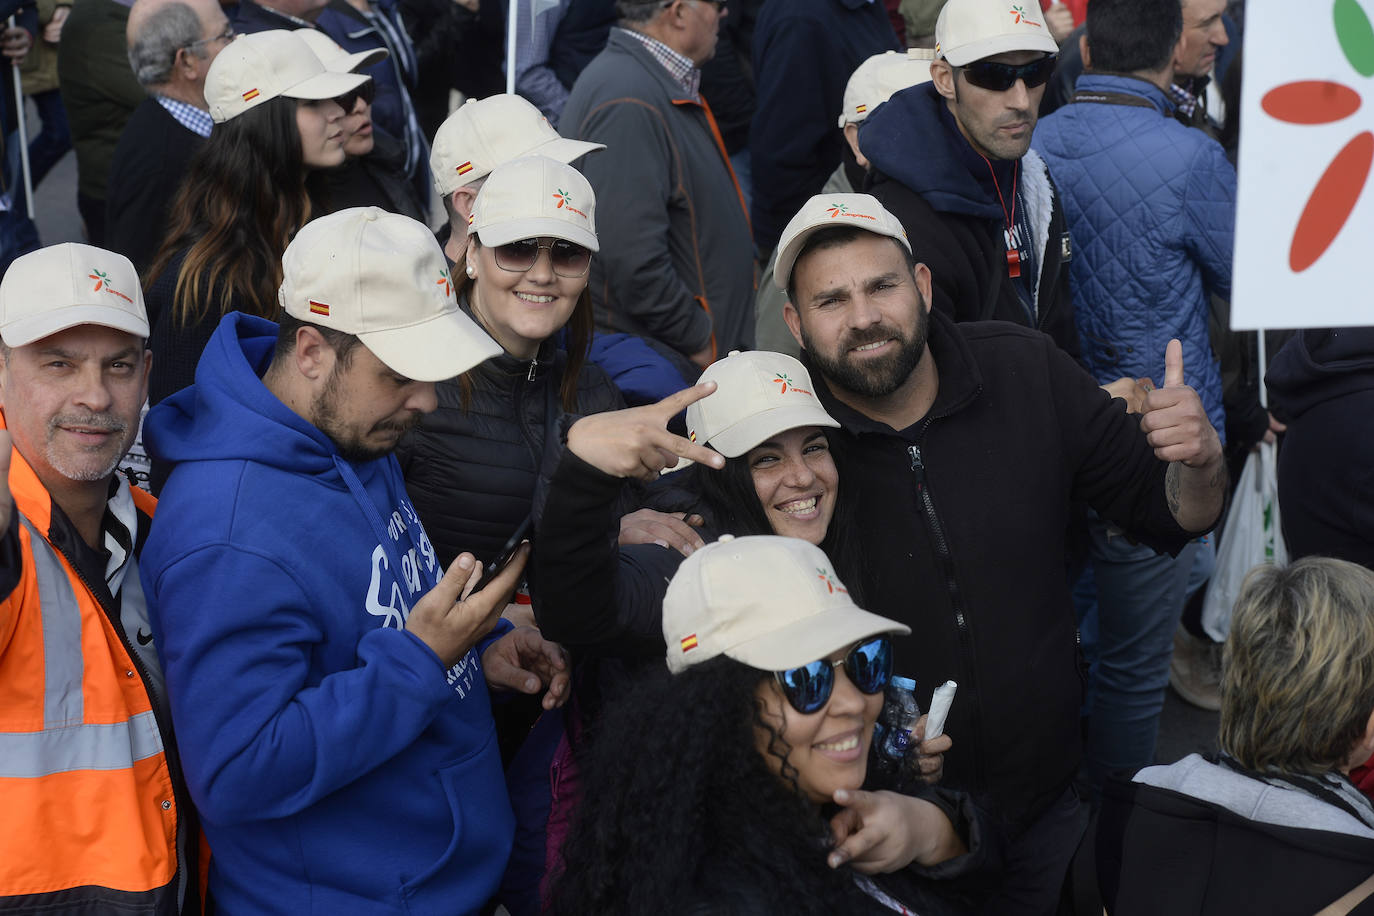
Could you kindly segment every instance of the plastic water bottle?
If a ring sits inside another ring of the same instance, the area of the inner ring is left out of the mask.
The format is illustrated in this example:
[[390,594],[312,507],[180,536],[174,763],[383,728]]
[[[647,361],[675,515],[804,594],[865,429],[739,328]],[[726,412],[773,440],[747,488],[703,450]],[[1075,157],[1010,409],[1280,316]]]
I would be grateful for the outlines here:
[[878,769],[884,780],[892,788],[900,790],[914,778],[909,752],[913,741],[913,733],[920,716],[920,708],[914,692],[916,683],[910,678],[893,676],[885,689],[884,705],[879,718],[880,729],[874,734]]

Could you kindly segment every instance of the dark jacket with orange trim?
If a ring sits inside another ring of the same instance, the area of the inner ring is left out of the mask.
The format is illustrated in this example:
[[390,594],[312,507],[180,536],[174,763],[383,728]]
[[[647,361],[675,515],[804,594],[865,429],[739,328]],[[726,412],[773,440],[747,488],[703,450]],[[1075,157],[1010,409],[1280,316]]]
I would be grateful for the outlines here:
[[599,330],[620,331],[657,339],[687,356],[713,346],[717,355],[753,346],[754,268],[750,227],[738,189],[708,109],[684,89],[634,34],[613,28],[606,47],[579,75],[563,112],[559,127],[565,136],[605,143],[608,149],[588,155],[578,165],[596,191],[600,250],[592,265],[590,285]]
[[200,912],[196,861],[199,831],[181,774],[163,682],[138,569],[138,558],[150,527],[155,499],[119,478],[113,485],[104,521],[104,550],[87,546],[25,459],[15,450],[8,479],[16,510],[0,539],[0,749],[0,809],[5,827],[0,833],[0,913],[72,913],[179,914]]

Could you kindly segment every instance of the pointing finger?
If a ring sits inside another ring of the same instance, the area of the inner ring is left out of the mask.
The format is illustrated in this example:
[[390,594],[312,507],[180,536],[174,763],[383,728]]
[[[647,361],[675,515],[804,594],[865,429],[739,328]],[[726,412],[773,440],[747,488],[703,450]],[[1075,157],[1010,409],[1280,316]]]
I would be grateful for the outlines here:
[[1181,342],[1176,338],[1170,341],[1166,348],[1165,361],[1165,374],[1164,387],[1184,387],[1184,368]]

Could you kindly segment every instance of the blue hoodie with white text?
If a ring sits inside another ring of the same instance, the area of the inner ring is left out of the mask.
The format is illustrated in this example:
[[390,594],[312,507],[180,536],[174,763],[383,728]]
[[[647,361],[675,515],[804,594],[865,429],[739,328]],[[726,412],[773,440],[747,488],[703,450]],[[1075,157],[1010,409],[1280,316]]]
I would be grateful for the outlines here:
[[278,400],[259,380],[271,359],[277,327],[262,319],[231,312],[217,328],[198,366],[195,384],[151,409],[144,428],[150,452],[175,466],[161,497],[141,567],[186,776],[212,851],[210,889],[222,914],[457,914],[477,911],[496,890],[511,849],[513,824],[480,657],[485,641],[447,671],[434,652],[402,626],[417,601],[443,573],[408,497],[394,456],[356,464],[343,459],[327,436]]

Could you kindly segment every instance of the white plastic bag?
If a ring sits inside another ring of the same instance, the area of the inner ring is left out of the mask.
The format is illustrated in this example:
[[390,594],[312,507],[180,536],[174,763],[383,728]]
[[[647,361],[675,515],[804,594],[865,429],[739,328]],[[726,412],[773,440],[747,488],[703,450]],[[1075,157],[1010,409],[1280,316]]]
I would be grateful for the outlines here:
[[1215,569],[1207,589],[1202,612],[1203,627],[1213,639],[1223,643],[1228,634],[1233,607],[1246,574],[1256,566],[1268,562],[1287,564],[1288,554],[1282,537],[1276,475],[1276,445],[1262,442],[1247,458],[1234,499],[1228,512],[1216,559]]

